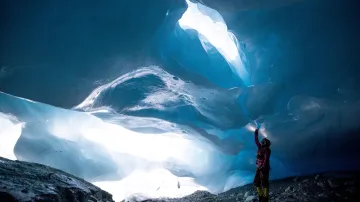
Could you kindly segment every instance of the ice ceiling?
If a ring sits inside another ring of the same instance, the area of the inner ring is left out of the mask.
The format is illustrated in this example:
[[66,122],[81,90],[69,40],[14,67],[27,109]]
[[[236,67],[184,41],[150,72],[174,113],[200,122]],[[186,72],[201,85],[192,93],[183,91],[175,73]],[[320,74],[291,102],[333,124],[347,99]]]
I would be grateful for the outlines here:
[[227,27],[220,14],[215,10],[210,9],[203,5],[198,3],[193,3],[188,0],[186,2],[188,6],[187,10],[185,12],[180,19],[179,22],[180,27],[185,30],[189,29],[193,29],[199,32],[199,39],[201,42],[203,47],[206,51],[210,51],[215,47],[221,54],[228,63],[234,73],[241,78],[246,85],[250,85],[249,76],[241,60],[236,37],[232,33],[227,30]]
[[286,2],[279,0],[271,6],[260,1],[227,1],[205,0],[201,3],[193,1],[162,1],[157,4],[141,0],[136,2],[116,1],[95,5],[90,1],[85,9],[82,4],[67,5],[57,2],[16,4],[9,2],[1,2],[0,8],[7,8],[1,23],[2,28],[0,54],[0,153],[3,157],[46,164],[81,177],[110,192],[116,200],[131,197],[145,198],[166,196],[180,197],[201,189],[217,193],[252,182],[255,168],[255,147],[252,133],[257,124],[261,125],[261,135],[272,140],[271,179],[334,170],[351,170],[360,168],[356,154],[360,122],[357,117],[360,112],[358,58],[354,53],[358,50],[358,29],[352,24],[358,12],[350,9],[351,5],[335,1],[296,1]]

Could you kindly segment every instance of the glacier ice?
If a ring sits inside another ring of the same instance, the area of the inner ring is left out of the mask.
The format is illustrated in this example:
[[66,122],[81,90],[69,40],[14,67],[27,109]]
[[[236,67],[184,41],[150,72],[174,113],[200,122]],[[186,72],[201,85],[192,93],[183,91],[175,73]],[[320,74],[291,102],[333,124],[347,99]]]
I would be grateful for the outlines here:
[[[1,93],[0,98],[1,124],[6,126],[1,129],[2,135],[13,136],[19,140],[10,141],[6,151],[2,151],[2,155],[14,153],[17,159],[41,163],[55,167],[84,178],[111,192],[119,199],[139,193],[142,197],[179,196],[201,189],[216,193],[251,182],[253,173],[255,147],[252,133],[256,123],[247,120],[242,111],[226,110],[227,108],[234,109],[242,92],[248,91],[244,102],[256,103],[256,110],[266,109],[255,113],[264,114],[269,110],[261,105],[271,106],[271,89],[276,93],[277,88],[271,83],[266,86],[254,86],[244,89],[208,89],[179,79],[155,66],[150,66],[128,73],[117,79],[94,90],[87,99],[72,110],[67,110]],[[350,161],[357,146],[348,145],[349,138],[358,139],[356,135],[351,134],[345,139],[340,137],[339,133],[344,130],[356,130],[360,124],[350,117],[360,112],[357,103],[345,104],[310,97],[296,96],[289,101],[287,109],[281,113],[264,115],[258,123],[262,125],[261,134],[272,140],[271,178],[275,179],[293,175],[301,175],[331,169],[359,168],[359,162]],[[113,106],[122,96],[137,95],[138,99],[121,100],[125,103],[117,107]],[[265,88],[270,94],[266,97],[256,95],[258,91]],[[239,117],[245,117],[233,123],[234,112]],[[250,111],[255,107],[247,103],[246,108]],[[136,88],[135,86],[144,83],[150,84]],[[164,99],[153,99],[154,95]],[[337,147],[333,152],[327,149]],[[338,131],[334,130],[335,123]]]
[[[237,39],[232,33],[228,31],[226,24],[219,13],[215,10],[205,6],[199,3],[194,3],[189,0],[186,1],[188,7],[186,11],[185,11],[183,15],[179,20],[179,24],[182,29],[186,30],[191,29],[196,30],[199,34],[199,38],[203,47],[206,52],[212,52],[212,49],[216,48],[221,54],[229,64],[229,66],[233,70],[234,74],[241,78],[245,85],[251,85],[250,80],[248,72],[245,70],[245,66],[241,60],[238,48]],[[207,74],[206,70],[201,74]]]
[[0,143],[0,156],[5,157],[12,160],[16,160],[16,157],[13,152],[14,146],[21,135],[23,124],[17,121],[16,118],[10,115],[6,114],[0,112],[0,129],[1,127],[0,133],[0,137],[2,141]]
[[[201,86],[197,86],[189,82],[184,81],[155,66],[152,66],[139,69],[124,75],[109,83],[101,86],[94,90],[81,104],[77,105],[74,109],[83,110],[93,110],[105,106],[111,106],[111,109],[122,114],[145,117],[151,117],[162,118],[166,120],[180,124],[189,124],[196,125],[200,124],[207,125],[214,125],[223,128],[230,128],[240,124],[245,124],[247,120],[238,104],[235,102],[241,91],[240,89],[223,90],[219,88],[210,88]],[[139,83],[145,84],[139,88]],[[197,119],[197,122],[192,121]]]
[[[80,31],[64,30],[76,37],[68,39],[76,54],[62,45],[54,44],[51,32],[46,44],[37,46],[40,51],[45,47],[56,47],[40,55],[43,60],[37,61],[37,50],[27,56],[38,62],[26,64],[32,68],[11,66],[26,59],[18,55],[4,56],[1,50],[1,59],[9,62],[0,64],[0,104],[0,156],[45,164],[61,169],[90,181],[113,194],[117,200],[134,195],[138,197],[181,196],[197,190],[206,190],[216,193],[251,182],[254,174],[255,148],[252,133],[257,124],[261,126],[261,135],[272,140],[271,179],[324,171],[360,169],[360,164],[357,160],[360,123],[357,117],[360,112],[358,92],[356,88],[359,75],[353,67],[359,63],[347,50],[351,40],[358,39],[342,33],[343,27],[348,28],[339,14],[324,17],[331,3],[322,4],[302,1],[297,5],[284,8],[251,10],[256,4],[243,7],[244,12],[221,12],[222,1],[203,0],[219,9],[215,10],[194,1],[184,1],[167,8],[168,4],[138,3],[120,7],[128,12],[118,12],[118,5],[109,10],[127,16],[134,7],[139,12],[144,11],[141,16],[134,12],[124,25],[133,25],[127,30],[120,25],[121,32],[105,33],[113,27],[111,18],[122,19],[113,13],[105,14],[101,11],[93,15],[95,22],[82,21],[76,11],[74,27],[85,28],[86,34]],[[48,19],[64,19],[56,13]],[[94,41],[102,34],[106,35],[106,40]],[[21,51],[31,49],[25,44],[21,44]],[[130,38],[132,29],[138,37]],[[133,54],[144,46],[146,50]],[[64,31],[62,27],[55,27],[59,31]],[[150,34],[159,28],[155,36]],[[37,34],[25,34],[27,38]],[[119,1],[121,6],[128,1]],[[68,21],[72,19],[70,9]],[[142,21],[146,26],[138,26]],[[70,58],[68,63],[63,58]]]
[[[179,9],[173,12],[175,14],[169,15],[159,32],[157,48],[164,62],[168,64],[164,66],[168,71],[175,72],[180,76],[193,78],[199,75],[219,87],[228,88],[251,85],[250,79],[250,75],[247,70],[248,66],[241,55],[243,54],[239,46],[237,39],[233,33],[228,29],[226,24],[221,15],[215,10],[205,6],[199,3],[195,3],[191,1],[186,1],[187,4],[186,9]],[[190,80],[197,81],[199,77]]]
[[[170,183],[166,180],[176,180],[175,176],[164,169],[177,173],[184,178],[178,180],[181,184],[185,184],[179,192],[189,189],[194,191],[202,188],[194,182],[187,180],[187,175],[193,176],[210,176],[215,173],[225,172],[231,163],[230,157],[222,153],[208,141],[188,135],[173,133],[149,134],[139,133],[126,129],[119,125],[105,122],[88,113],[71,111],[49,106],[41,103],[32,102],[1,93],[1,111],[16,117],[25,123],[21,136],[13,147],[17,159],[41,163],[61,169],[101,185],[109,181],[115,182],[121,180],[120,184],[122,189],[115,193],[117,197],[122,198],[129,194],[136,194],[136,191],[143,191],[142,194],[146,194],[148,190],[153,190],[155,194],[158,187],[165,183]],[[134,189],[140,183],[147,187],[147,191]],[[145,174],[152,174],[156,175],[144,182],[147,178],[137,176]],[[222,165],[214,167],[219,161],[227,162]],[[164,194],[175,194],[164,191]],[[5,124],[10,120],[4,119]],[[160,190],[167,190],[166,186]],[[204,159],[199,163],[198,159]]]

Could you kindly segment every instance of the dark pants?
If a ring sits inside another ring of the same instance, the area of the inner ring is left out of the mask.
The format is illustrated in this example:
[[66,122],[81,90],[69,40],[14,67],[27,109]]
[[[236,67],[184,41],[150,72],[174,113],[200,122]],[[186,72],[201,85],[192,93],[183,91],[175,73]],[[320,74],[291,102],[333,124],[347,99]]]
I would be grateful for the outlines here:
[[259,187],[263,186],[261,187],[268,188],[269,186],[269,169],[257,169],[256,172],[253,183],[254,183],[254,186]]

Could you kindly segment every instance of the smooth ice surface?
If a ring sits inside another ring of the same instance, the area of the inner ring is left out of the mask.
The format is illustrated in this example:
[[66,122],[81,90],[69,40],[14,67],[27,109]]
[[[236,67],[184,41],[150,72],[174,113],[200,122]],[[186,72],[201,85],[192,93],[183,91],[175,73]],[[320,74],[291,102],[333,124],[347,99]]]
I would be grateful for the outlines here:
[[255,170],[255,148],[253,132],[257,124],[261,126],[260,134],[272,140],[271,179],[324,171],[360,169],[358,158],[360,99],[358,88],[360,81],[358,66],[359,31],[354,20],[358,18],[358,11],[342,1],[278,1],[271,6],[263,1],[230,1],[204,0],[205,5],[192,1],[161,0],[157,3],[145,0],[108,2],[100,5],[90,1],[87,7],[77,3],[48,2],[44,4],[20,4],[4,1],[6,12],[2,12],[6,23],[1,25],[0,72],[0,156],[46,164],[86,179],[112,193],[116,200],[132,196],[143,198],[165,196],[183,196],[200,189],[216,193],[252,182]]

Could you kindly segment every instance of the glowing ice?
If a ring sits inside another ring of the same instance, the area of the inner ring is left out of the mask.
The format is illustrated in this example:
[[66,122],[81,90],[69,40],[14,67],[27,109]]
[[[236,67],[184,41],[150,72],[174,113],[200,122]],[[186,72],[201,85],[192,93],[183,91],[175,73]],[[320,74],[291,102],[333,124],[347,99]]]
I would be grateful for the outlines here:
[[0,156],[13,160],[17,160],[14,154],[14,147],[21,134],[23,124],[21,123],[17,123],[17,122],[14,118],[9,115],[4,114],[0,112]]
[[[187,177],[177,177],[168,171],[181,169],[195,176],[211,175],[215,173],[222,173],[228,169],[226,164],[215,167],[216,163],[227,158],[208,141],[202,138],[173,133],[155,134],[147,134],[134,132],[117,125],[105,122],[100,119],[86,113],[70,111],[35,102],[29,102],[25,100],[1,93],[0,98],[3,102],[0,107],[1,111],[14,114],[18,119],[26,123],[21,136],[14,136],[14,141],[7,141],[9,148],[17,147],[22,149],[16,151],[16,156],[21,159],[44,164],[59,168],[94,182],[101,187],[112,192],[117,197],[122,198],[138,191],[148,196],[167,196],[171,197],[182,196],[204,188]],[[1,127],[1,134],[8,135],[15,131],[10,127]],[[12,126],[10,121],[1,119],[0,122]],[[183,187],[177,188],[178,181]],[[4,139],[13,140],[13,138],[4,137]],[[121,190],[111,185],[122,187]],[[13,135],[20,135],[20,131]],[[70,143],[76,147],[69,147]],[[119,169],[113,169],[115,165]],[[38,148],[49,148],[44,150]],[[145,174],[149,178],[144,178]]]
[[[232,96],[237,90],[215,90],[202,87],[176,79],[171,75],[154,67],[137,70],[97,89],[77,108],[86,112],[63,109],[0,93],[0,112],[0,134],[6,144],[1,146],[1,155],[11,157],[13,149],[17,159],[46,164],[84,178],[110,192],[118,199],[134,195],[141,197],[166,196],[173,197],[191,193],[199,189],[204,189],[216,193],[251,182],[255,166],[254,154],[256,149],[252,132],[256,127],[256,123],[261,124],[260,134],[267,137],[272,141],[271,172],[271,179],[322,171],[327,169],[354,168],[360,167],[359,163],[348,159],[356,159],[356,144],[349,144],[336,133],[326,133],[334,129],[334,125],[338,124],[337,130],[352,130],[359,125],[351,115],[360,113],[357,103],[346,105],[309,97],[293,97],[284,112],[271,115],[265,115],[259,120],[244,124],[237,113],[237,96]],[[118,103],[123,97],[133,92],[127,90],[125,95],[115,89],[123,89],[127,84],[142,85],[144,81],[152,84],[143,86],[140,98],[132,109],[135,112],[142,111],[141,105],[146,104],[150,110],[141,113],[148,118],[134,117],[118,113],[126,111],[121,108],[101,106],[106,103]],[[263,109],[271,103],[263,100],[271,100],[271,93],[264,96],[257,96],[258,88],[254,86],[248,89],[248,96],[243,102],[252,115],[265,113],[254,109]],[[193,107],[189,112],[182,108],[175,113],[176,118],[183,117],[189,125],[168,122],[174,118],[166,110],[173,111],[185,103],[178,101],[185,98],[187,106]],[[172,95],[161,101],[153,103],[155,95]],[[328,148],[341,147],[335,153]],[[356,135],[350,135],[354,142],[358,140]],[[202,114],[202,116],[189,116],[189,113]],[[259,89],[272,89],[268,85]],[[199,99],[204,94],[207,99]],[[346,118],[349,122],[340,122]],[[145,133],[137,132],[141,128]],[[158,105],[164,106],[159,111]],[[233,118],[238,122],[230,122]],[[216,124],[224,128],[216,128]],[[158,116],[164,120],[153,117]],[[225,124],[220,121],[229,122]]]
[[188,7],[187,9],[179,21],[179,25],[184,29],[196,29],[199,33],[199,38],[202,43],[203,47],[206,51],[210,50],[208,43],[215,47],[223,56],[232,68],[233,72],[237,74],[243,81],[246,85],[250,85],[249,75],[244,66],[240,58],[236,37],[230,32],[229,32],[225,23],[221,16],[217,11],[207,7],[199,3],[193,3],[189,0],[186,0]]
[[169,172],[169,171],[162,168],[149,168],[142,170],[137,170],[132,173],[128,176],[120,181],[110,181],[94,182],[94,184],[110,192],[110,193],[114,193],[113,198],[116,201],[134,196],[138,198],[145,198],[172,197],[180,197],[188,195],[192,193],[197,190],[205,190],[207,189],[196,184],[193,179],[184,177],[177,177]]

